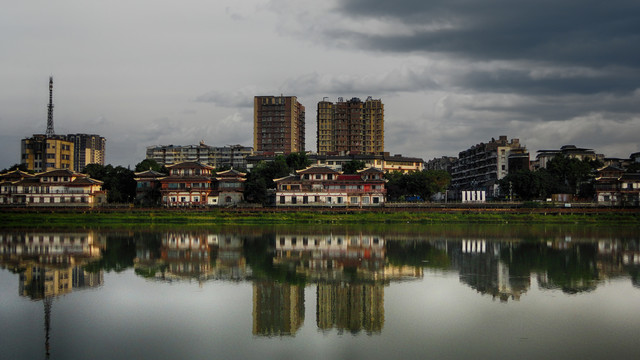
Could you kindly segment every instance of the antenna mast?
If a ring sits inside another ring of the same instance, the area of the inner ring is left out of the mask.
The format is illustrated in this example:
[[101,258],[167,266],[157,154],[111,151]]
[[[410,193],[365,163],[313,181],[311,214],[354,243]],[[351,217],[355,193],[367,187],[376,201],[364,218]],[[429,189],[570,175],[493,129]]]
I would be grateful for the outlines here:
[[53,78],[54,77],[50,76],[49,89],[49,96],[48,113],[47,124],[46,135],[47,137],[51,137],[55,135],[54,129],[53,118],[53,110],[54,106],[52,101],[53,95]]

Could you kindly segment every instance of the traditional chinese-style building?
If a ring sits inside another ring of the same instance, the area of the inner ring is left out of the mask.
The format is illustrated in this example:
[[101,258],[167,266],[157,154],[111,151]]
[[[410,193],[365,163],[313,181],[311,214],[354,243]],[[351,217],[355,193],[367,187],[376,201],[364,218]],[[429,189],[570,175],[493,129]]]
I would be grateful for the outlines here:
[[16,170],[0,176],[0,205],[16,205],[49,207],[53,206],[84,207],[94,207],[106,202],[106,192],[102,190],[102,182],[91,178],[87,175],[74,172],[67,169],[60,169],[39,173],[34,175]]
[[356,174],[348,175],[327,167],[313,166],[305,169],[296,171],[297,174],[274,180],[276,184],[276,206],[380,206],[385,202],[386,194],[384,174],[382,170],[371,168],[361,170]]

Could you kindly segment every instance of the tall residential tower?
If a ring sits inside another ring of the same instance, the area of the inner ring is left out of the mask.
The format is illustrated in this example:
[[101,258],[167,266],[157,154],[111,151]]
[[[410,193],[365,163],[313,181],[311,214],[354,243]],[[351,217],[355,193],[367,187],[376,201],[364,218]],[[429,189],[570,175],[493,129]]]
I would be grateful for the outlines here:
[[384,152],[384,106],[380,99],[373,99],[369,96],[364,102],[357,98],[345,101],[341,98],[335,103],[324,100],[318,103],[317,114],[317,153],[322,154],[338,153],[365,154],[380,154]]
[[305,152],[305,107],[297,101],[297,97],[293,96],[256,96],[254,99],[254,151],[260,153],[279,153],[288,154],[294,152]]

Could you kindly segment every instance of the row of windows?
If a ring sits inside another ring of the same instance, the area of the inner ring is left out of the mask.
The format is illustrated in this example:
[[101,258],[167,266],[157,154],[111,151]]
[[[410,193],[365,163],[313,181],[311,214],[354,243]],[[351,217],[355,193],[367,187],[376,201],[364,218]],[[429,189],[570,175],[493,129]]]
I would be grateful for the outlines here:
[[[291,204],[297,204],[301,200],[301,204],[309,204],[309,196],[301,196],[303,197],[291,196]],[[335,197],[335,202],[333,197],[326,197],[326,204],[344,204],[345,198],[340,196]],[[359,197],[350,197],[349,199],[351,204],[359,204]],[[380,203],[380,197],[372,197],[370,201],[374,204]],[[366,205],[369,204],[369,197],[362,197],[362,204]],[[286,204],[286,196],[280,196],[279,200],[280,204]],[[313,196],[314,203],[321,203],[321,199],[320,196]]]
[[[298,241],[297,237],[292,237],[289,243],[293,246],[297,246]],[[348,242],[352,246],[358,246],[359,244],[358,239],[352,239]],[[309,246],[309,239],[303,236],[302,241],[302,246]],[[370,243],[370,238],[362,238],[362,245],[368,246]],[[280,237],[279,242],[280,245],[283,246],[287,243],[284,237]],[[342,245],[344,240],[340,237],[338,237],[334,240],[336,240],[337,245]],[[321,241],[317,239],[313,239],[313,246],[319,246]],[[372,239],[372,243],[377,245],[381,241],[376,237]],[[330,238],[325,240],[327,245],[332,245],[332,239]]]

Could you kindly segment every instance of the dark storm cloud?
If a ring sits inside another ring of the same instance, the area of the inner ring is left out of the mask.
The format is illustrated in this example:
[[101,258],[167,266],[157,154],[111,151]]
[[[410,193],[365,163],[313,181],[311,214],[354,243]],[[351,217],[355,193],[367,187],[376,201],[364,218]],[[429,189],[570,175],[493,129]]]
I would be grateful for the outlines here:
[[461,0],[399,0],[395,1],[377,0],[342,0],[334,11],[354,20],[375,19],[411,30],[401,34],[385,34],[349,31],[342,29],[336,31],[328,29],[326,33],[350,38],[353,45],[375,50],[395,52],[429,52],[453,54],[474,60],[531,60],[598,67],[610,65],[637,67],[640,63],[640,12],[640,2],[633,0],[594,1],[576,0],[559,1],[555,0],[527,1],[493,0],[483,1]]
[[634,91],[640,82],[640,71],[629,69],[604,70],[593,73],[586,72],[573,74],[571,69],[560,69],[548,75],[537,76],[529,69],[512,69],[501,68],[489,70],[478,70],[452,75],[452,86],[471,88],[477,91],[487,92],[508,93],[517,92],[535,95],[580,94],[584,95],[602,93],[626,93]]

